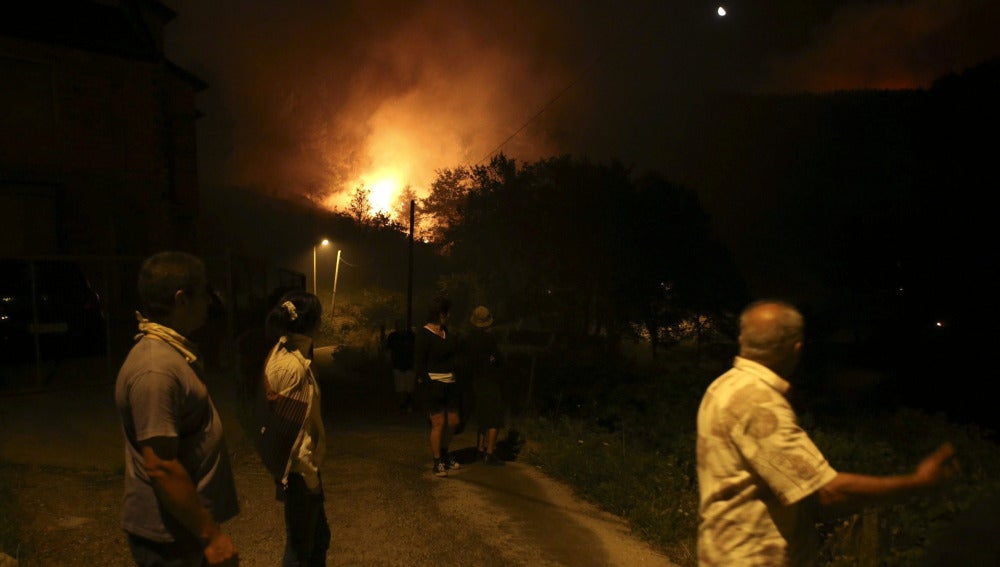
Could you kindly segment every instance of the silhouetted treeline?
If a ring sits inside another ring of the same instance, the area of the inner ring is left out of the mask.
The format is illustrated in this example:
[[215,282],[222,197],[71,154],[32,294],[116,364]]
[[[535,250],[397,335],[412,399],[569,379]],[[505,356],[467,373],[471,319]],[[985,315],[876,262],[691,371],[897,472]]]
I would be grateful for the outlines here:
[[744,285],[727,250],[713,238],[709,218],[692,191],[655,173],[637,175],[620,163],[600,164],[567,155],[521,164],[500,154],[487,165],[440,171],[422,211],[434,217],[442,248],[457,272],[465,274],[460,286],[454,280],[452,294],[470,303],[487,302],[506,320],[570,337],[599,337],[612,347],[623,335],[642,329],[656,340],[663,329],[704,314],[717,325],[729,319],[746,297]]

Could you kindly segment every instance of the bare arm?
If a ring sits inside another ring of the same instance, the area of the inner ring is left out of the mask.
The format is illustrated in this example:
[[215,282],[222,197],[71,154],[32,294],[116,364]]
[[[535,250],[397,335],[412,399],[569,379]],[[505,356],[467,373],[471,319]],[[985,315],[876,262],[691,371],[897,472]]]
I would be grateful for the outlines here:
[[213,519],[208,509],[202,504],[192,480],[186,470],[177,459],[177,438],[157,437],[141,442],[145,468],[158,499],[169,513],[180,521],[182,525],[206,544],[204,553],[210,565],[236,564],[237,553],[231,540]]
[[887,476],[876,476],[848,473],[838,473],[836,477],[816,493],[817,501],[831,513],[838,514],[851,513],[867,506],[894,502],[920,491],[936,487],[950,479],[959,472],[959,466],[954,457],[955,449],[951,443],[944,443],[922,461],[913,473],[905,475]]

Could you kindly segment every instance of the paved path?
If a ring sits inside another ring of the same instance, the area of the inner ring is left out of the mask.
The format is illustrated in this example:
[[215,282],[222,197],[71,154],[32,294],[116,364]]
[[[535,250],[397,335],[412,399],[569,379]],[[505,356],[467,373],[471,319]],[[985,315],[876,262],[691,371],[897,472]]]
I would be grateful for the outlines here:
[[[380,389],[349,381],[325,381],[323,388],[330,447],[324,470],[328,517],[334,534],[328,564],[348,566],[613,566],[674,566],[665,557],[631,535],[623,521],[575,498],[568,488],[547,478],[532,466],[517,461],[496,469],[471,462],[444,480],[431,475],[424,420],[414,414],[400,416],[389,410],[392,399],[372,400]],[[111,385],[107,382],[28,395],[0,397],[0,458],[8,462],[105,471],[112,485],[121,468],[121,439],[111,397]],[[223,382],[209,384],[222,414],[233,449],[242,514],[226,526],[241,550],[241,565],[278,566],[284,537],[280,505],[274,501],[272,482],[245,442],[238,417],[241,405]],[[105,486],[101,514],[75,508],[77,499],[46,499],[43,486],[31,502],[42,502],[48,516],[75,519],[62,527],[59,538],[42,539],[35,557],[38,565],[93,565],[83,558],[72,564],[64,551],[55,548],[47,555],[45,546],[79,547],[89,540],[102,540],[105,547],[125,544],[115,525],[118,491]],[[462,432],[451,445],[462,457],[472,453],[474,433]],[[106,564],[129,565],[127,557],[120,555]],[[45,563],[49,555],[59,558],[59,562]],[[25,482],[25,499],[32,484]]]

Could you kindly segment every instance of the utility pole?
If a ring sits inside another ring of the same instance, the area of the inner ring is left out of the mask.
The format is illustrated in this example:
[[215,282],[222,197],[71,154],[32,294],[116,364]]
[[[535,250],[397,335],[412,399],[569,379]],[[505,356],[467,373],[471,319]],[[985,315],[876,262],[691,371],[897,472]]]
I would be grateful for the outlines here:
[[413,282],[413,260],[414,234],[415,200],[410,200],[410,222],[409,233],[408,256],[408,271],[407,296],[406,329],[409,330],[412,328],[412,304]]

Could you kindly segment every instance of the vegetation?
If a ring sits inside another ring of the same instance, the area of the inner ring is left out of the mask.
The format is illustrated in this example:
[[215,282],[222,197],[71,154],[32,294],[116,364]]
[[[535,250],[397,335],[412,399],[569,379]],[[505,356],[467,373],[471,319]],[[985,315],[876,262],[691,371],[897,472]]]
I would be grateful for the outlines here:
[[[495,313],[510,361],[511,402],[518,419],[513,425],[530,439],[526,458],[607,509],[626,518],[640,534],[661,545],[681,565],[696,564],[697,492],[694,457],[695,415],[703,390],[731,361],[736,311],[750,298],[729,254],[714,238],[709,219],[692,190],[655,173],[637,175],[620,163],[599,164],[565,155],[522,164],[498,154],[489,164],[440,170],[427,198],[417,199],[410,190],[396,214],[412,199],[418,201],[417,235],[432,242],[441,264],[421,267],[437,281],[416,291],[416,318],[430,293],[444,293],[453,299],[453,328],[459,331],[472,308],[483,302]],[[941,440],[950,439],[959,447],[963,478],[940,494],[817,526],[824,537],[824,561],[830,565],[853,565],[876,556],[879,565],[914,565],[928,542],[975,501],[1000,489],[1000,455],[990,432],[898,405],[837,407],[815,399],[799,408],[805,426],[836,469],[886,475],[908,471]],[[899,301],[903,290],[894,283],[898,267],[888,210],[877,209],[870,223],[828,220],[837,230],[806,230],[807,235],[837,235],[834,242],[804,241],[826,273],[834,300],[808,310],[816,342],[846,328],[858,339],[874,336],[874,328],[897,339],[886,346],[875,343],[879,364],[927,363],[926,357],[904,357],[902,344],[920,350]],[[402,296],[368,287],[367,293],[340,304],[320,343],[339,344],[360,373],[379,327],[404,313]],[[349,212],[370,238],[400,226],[367,215],[369,194],[363,186],[356,191]],[[794,207],[795,217],[772,219],[776,224],[825,227],[826,207]],[[806,198],[798,185],[782,189],[792,198]],[[871,188],[896,186],[875,176]],[[813,157],[822,166],[830,156],[818,151]],[[796,176],[793,184],[812,185]]]
[[[628,520],[638,534],[662,547],[673,561],[681,565],[696,565],[698,502],[695,455],[695,417],[703,388],[728,365],[729,359],[704,360],[700,365],[688,346],[679,346],[653,366],[566,363],[580,358],[559,354],[560,369],[546,368],[546,386],[540,387],[539,411],[516,420],[514,426],[528,438],[526,460],[572,485],[583,497]],[[1000,452],[989,431],[904,407],[896,407],[880,412],[831,415],[808,412],[802,415],[803,424],[835,469],[875,474],[906,473],[942,440],[951,439],[961,455],[962,478],[941,493],[920,497],[870,513],[821,523],[818,527],[824,538],[823,563],[833,566],[862,565],[861,558],[875,556],[879,566],[913,566],[923,557],[926,544],[973,504],[1000,489]],[[864,531],[876,535],[866,540]]]
[[[510,363],[510,400],[518,418],[510,425],[528,438],[524,459],[574,487],[581,496],[626,519],[638,534],[661,547],[679,565],[696,565],[698,490],[695,469],[695,418],[700,397],[708,383],[728,366],[734,347],[714,327],[709,333],[690,321],[663,330],[665,347],[654,356],[641,342],[625,341],[618,350],[604,349],[602,341],[554,339],[526,346],[514,326],[502,324],[495,330],[504,340]],[[989,432],[909,409],[858,412],[830,411],[819,401],[803,412],[803,423],[832,464],[840,470],[884,474],[905,472],[942,439],[952,439],[958,447],[963,467],[963,479],[945,493],[879,509],[875,515],[854,516],[818,526],[825,539],[824,562],[832,566],[858,565],[860,556],[872,553],[863,535],[876,525],[875,551],[881,566],[916,565],[927,542],[974,502],[1000,489],[1000,454]],[[400,311],[400,295],[369,290],[342,302],[332,323],[324,324],[318,344],[338,344],[338,370],[359,378],[375,372],[378,325]],[[442,280],[441,286],[467,303],[478,291],[469,277],[457,274]]]
[[638,175],[619,163],[600,164],[563,155],[522,165],[500,154],[487,165],[440,171],[429,196],[421,202],[421,214],[433,219],[435,241],[449,261],[448,270],[438,283],[452,295],[468,295],[454,305],[488,303],[499,316],[522,327],[550,332],[567,338],[598,337],[611,348],[640,329],[654,349],[661,344],[663,330],[699,314],[721,321],[746,301],[746,292],[731,257],[712,236],[708,217],[691,190],[654,173]]

